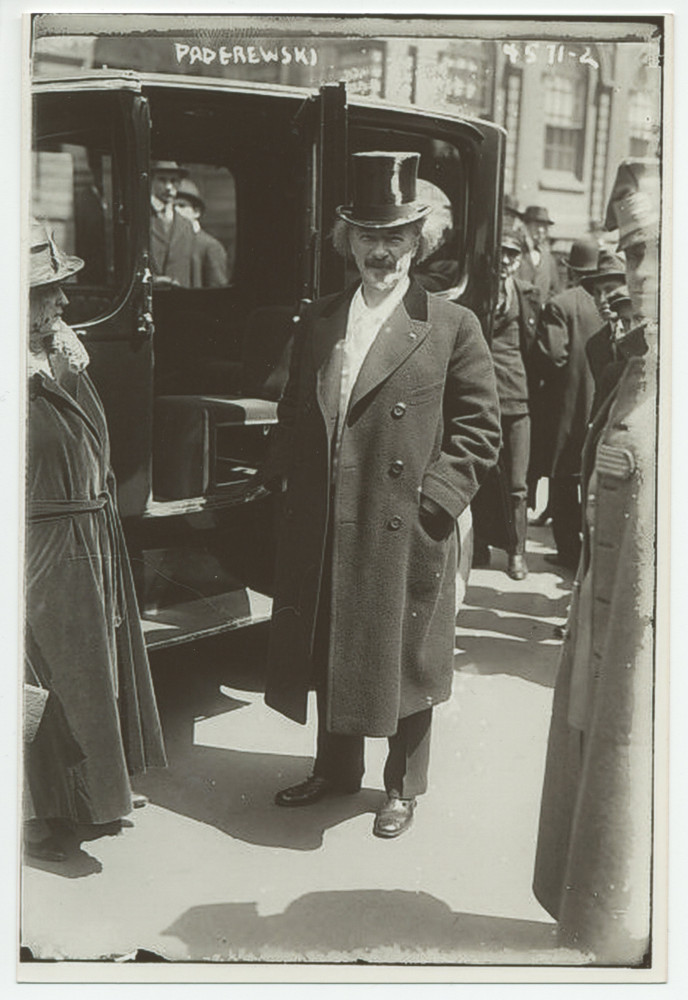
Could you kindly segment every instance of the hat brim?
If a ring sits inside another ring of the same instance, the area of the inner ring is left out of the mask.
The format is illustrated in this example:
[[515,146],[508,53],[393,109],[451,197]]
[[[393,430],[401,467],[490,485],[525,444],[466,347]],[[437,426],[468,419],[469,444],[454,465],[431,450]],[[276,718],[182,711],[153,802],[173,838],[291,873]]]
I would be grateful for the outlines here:
[[409,209],[408,214],[388,219],[367,219],[353,216],[353,206],[339,206],[336,210],[337,216],[348,224],[361,228],[387,229],[398,228],[426,217],[431,210],[431,205],[418,204]]
[[617,278],[624,279],[626,278],[626,270],[611,270],[609,271],[596,271],[583,276],[585,280],[591,282]]
[[86,263],[82,259],[75,256],[61,255],[58,265],[57,270],[47,266],[42,268],[36,273],[31,275],[29,283],[30,288],[44,286],[62,282],[82,270]]

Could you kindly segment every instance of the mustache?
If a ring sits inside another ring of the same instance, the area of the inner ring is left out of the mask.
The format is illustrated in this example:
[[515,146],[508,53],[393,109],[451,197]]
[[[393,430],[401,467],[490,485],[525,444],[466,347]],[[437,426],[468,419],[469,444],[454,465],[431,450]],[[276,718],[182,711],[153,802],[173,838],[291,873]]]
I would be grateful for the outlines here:
[[371,268],[389,271],[396,271],[396,263],[387,259],[368,257],[364,261],[365,268]]

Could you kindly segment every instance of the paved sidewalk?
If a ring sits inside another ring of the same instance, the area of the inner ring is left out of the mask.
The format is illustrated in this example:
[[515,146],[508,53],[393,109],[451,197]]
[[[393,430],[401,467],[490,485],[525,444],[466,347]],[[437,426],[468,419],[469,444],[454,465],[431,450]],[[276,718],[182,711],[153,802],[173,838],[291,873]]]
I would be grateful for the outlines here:
[[380,779],[387,741],[368,740],[364,789],[357,795],[328,799],[305,810],[283,810],[272,805],[275,790],[308,774],[315,729],[291,723],[263,706],[261,668],[265,645],[264,627],[156,655],[153,664],[171,767],[140,778],[136,787],[150,796],[151,804],[131,816],[131,826],[83,841],[78,856],[64,865],[30,864],[23,869],[22,940],[36,958],[93,959],[133,957],[140,948],[170,960],[491,964],[576,964],[582,957],[556,949],[555,925],[533,897],[531,883],[540,794],[553,685],[560,642],[554,630],[565,622],[571,576],[558,574],[541,559],[550,540],[548,529],[531,529],[528,580],[514,583],[504,574],[505,557],[497,552],[491,568],[473,571],[457,629],[456,676],[452,701],[437,709],[433,735],[430,791],[420,800],[412,829],[395,842],[371,836],[373,816],[382,796]]

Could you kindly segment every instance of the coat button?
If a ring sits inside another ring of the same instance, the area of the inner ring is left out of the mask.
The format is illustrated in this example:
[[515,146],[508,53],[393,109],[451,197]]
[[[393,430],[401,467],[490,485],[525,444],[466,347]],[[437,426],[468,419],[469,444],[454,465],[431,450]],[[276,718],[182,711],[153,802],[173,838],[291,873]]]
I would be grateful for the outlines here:
[[402,525],[402,518],[397,515],[393,515],[388,521],[387,525],[390,530],[398,530]]
[[406,404],[402,402],[397,402],[393,407],[391,411],[392,418],[398,419],[402,418],[406,411]]
[[390,476],[395,478],[400,477],[404,469],[404,464],[402,460],[397,459],[392,462],[389,467],[388,471]]

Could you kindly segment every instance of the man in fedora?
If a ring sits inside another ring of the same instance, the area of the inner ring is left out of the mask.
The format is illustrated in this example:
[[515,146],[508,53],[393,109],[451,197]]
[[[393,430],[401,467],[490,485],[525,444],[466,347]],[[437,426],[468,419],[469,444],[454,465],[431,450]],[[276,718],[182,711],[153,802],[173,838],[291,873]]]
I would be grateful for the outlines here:
[[585,352],[587,341],[600,328],[600,317],[593,298],[582,284],[584,278],[597,271],[599,247],[594,241],[582,240],[573,243],[567,262],[573,286],[556,295],[545,304],[540,319],[538,342],[541,353],[542,384],[539,393],[533,454],[534,476],[549,476],[552,529],[557,550],[556,555],[545,557],[548,561],[572,569],[576,568],[580,551],[580,509],[579,486],[581,453],[592,403],[594,387]]
[[150,234],[151,256],[151,268],[155,285],[159,287],[172,286],[192,287],[192,260],[195,234],[191,222],[175,211],[174,205],[179,183],[188,172],[174,161],[157,160],[151,163],[151,225]]
[[196,184],[186,176],[179,181],[175,201],[175,210],[191,223],[195,236],[193,248],[191,285],[195,288],[210,288],[225,287],[228,283],[227,253],[221,242],[201,227],[201,218],[205,210],[205,203]]
[[558,923],[560,945],[571,945],[597,964],[640,967],[651,943],[651,887],[653,832],[653,730],[656,562],[657,410],[660,178],[657,160],[633,160],[620,164],[607,211],[607,229],[619,229],[618,249],[625,256],[627,285],[632,305],[634,343],[619,360],[622,367],[590,423],[582,458],[582,482],[585,507],[583,549],[555,686],[541,807],[534,880],[535,896]]
[[[530,399],[538,376],[532,362],[537,348],[536,332],[541,305],[539,293],[535,287],[516,278],[523,250],[523,239],[520,231],[505,226],[502,232],[499,294],[491,342],[501,414],[502,442],[498,469],[479,493],[473,508],[474,534],[474,566],[486,566],[489,562],[489,544],[504,548],[508,554],[507,573],[512,579],[521,580],[527,576],[526,555],[528,475],[531,430]],[[505,487],[500,490],[497,475],[502,477]],[[503,494],[508,498],[506,504],[501,499]]]
[[273,490],[284,486],[284,521],[278,548],[265,700],[269,705],[295,721],[306,722],[308,689],[317,691],[318,727],[316,758],[311,777],[277,793],[276,804],[285,807],[306,807],[329,795],[357,792],[364,772],[364,737],[388,737],[389,751],[384,771],[386,799],[374,822],[374,835],[389,838],[403,833],[411,823],[417,796],[426,791],[432,708],[450,697],[453,669],[458,519],[497,457],[500,440],[499,414],[492,360],[477,319],[470,311],[426,292],[412,277],[412,265],[430,252],[422,227],[429,208],[415,196],[419,154],[410,152],[368,152],[353,155],[353,204],[339,208],[332,239],[338,252],[352,256],[361,279],[343,292],[315,301],[302,318],[295,341],[288,383],[278,408],[279,421],[262,478]]
[[549,248],[549,232],[554,223],[545,207],[536,205],[529,205],[522,216],[525,227],[526,250],[522,257],[518,275],[520,279],[536,286],[540,292],[543,302],[561,290],[562,284],[557,264]]
[[602,400],[611,389],[612,381],[618,379],[629,353],[633,353],[638,334],[632,332],[632,304],[625,282],[626,278],[625,263],[621,256],[602,248],[600,252],[597,270],[583,279],[582,283],[593,297],[603,324],[597,332],[590,337],[586,345],[586,355],[595,386],[595,396],[592,403],[591,416],[596,413]]

